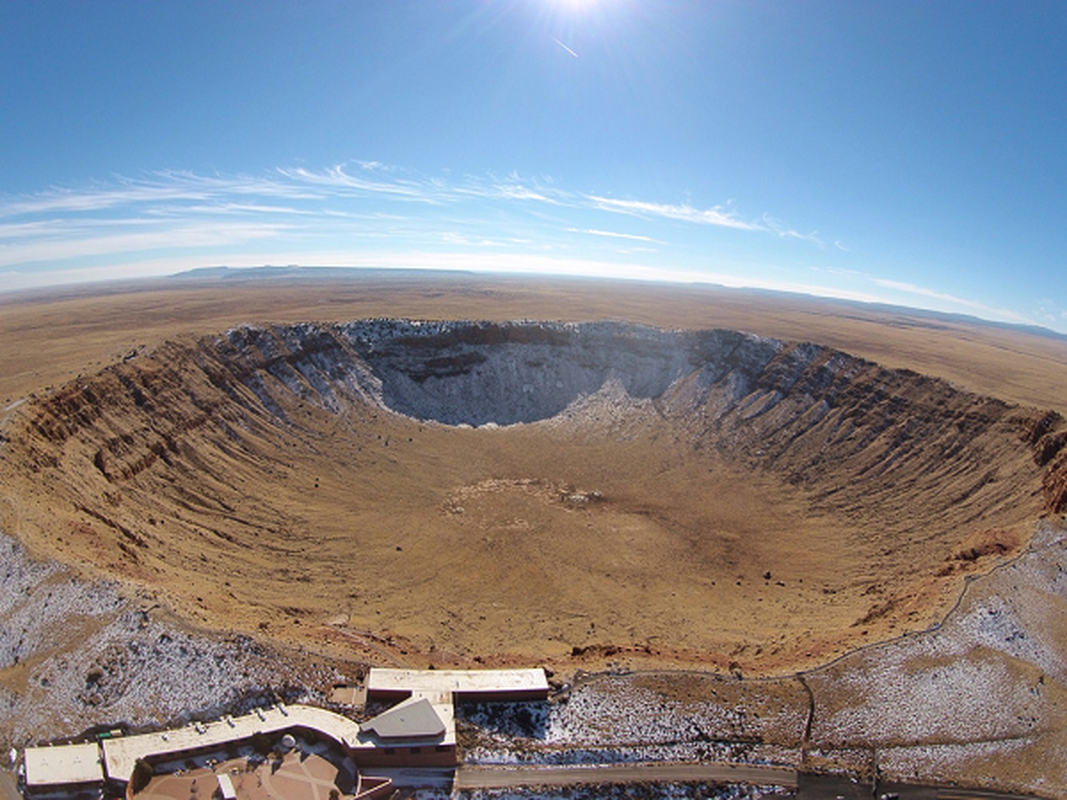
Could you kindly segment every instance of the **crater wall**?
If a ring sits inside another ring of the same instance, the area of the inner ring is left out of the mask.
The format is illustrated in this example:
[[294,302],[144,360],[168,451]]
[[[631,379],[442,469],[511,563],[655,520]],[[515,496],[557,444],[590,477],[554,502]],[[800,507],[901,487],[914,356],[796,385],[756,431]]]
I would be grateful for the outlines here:
[[129,478],[161,459],[177,458],[184,435],[197,429],[294,425],[294,404],[308,403],[335,415],[353,407],[374,407],[420,420],[456,425],[532,423],[553,418],[610,383],[621,387],[631,398],[652,401],[658,413],[697,446],[715,448],[743,466],[778,471],[794,483],[822,487],[826,496],[853,493],[851,487],[925,487],[936,497],[939,485],[968,483],[941,501],[946,507],[985,493],[991,503],[1011,503],[1019,470],[1038,482],[1048,511],[1059,512],[1067,505],[1067,439],[1057,413],[1023,408],[956,389],[948,383],[904,370],[891,370],[819,345],[790,343],[729,331],[665,331],[621,323],[473,323],[366,320],[341,325],[243,326],[193,344],[170,343],[151,356],[133,359],[71,384],[26,409],[31,443],[41,440],[36,464],[56,464],[55,448],[90,447],[92,465],[110,480]]
[[[381,380],[383,404],[396,412],[445,423],[474,425],[528,423],[553,417],[582,396],[593,394],[608,382],[617,382],[632,398],[649,399],[661,397],[674,382],[710,361],[722,364],[739,347],[759,340],[719,330],[698,335],[615,323],[561,324],[533,323],[416,323],[372,320],[341,326],[340,331]],[[778,345],[763,342],[763,357],[768,359]]]
[[[816,630],[828,654],[866,633],[885,635],[916,627],[953,594],[950,583],[1024,547],[1037,516],[1062,511],[1066,484],[1063,421],[1054,413],[1016,406],[905,370],[894,370],[815,344],[780,341],[732,331],[667,331],[626,324],[423,322],[381,319],[330,325],[241,326],[196,340],[174,341],[72,382],[16,409],[1,456],[0,476],[11,497],[5,507],[21,539],[43,553],[125,579],[168,588],[171,606],[196,623],[275,633],[286,641],[334,634],[311,625],[349,615],[375,636],[344,640],[367,654],[449,646],[467,656],[529,646],[539,653],[596,645],[650,648],[649,641],[677,637],[671,646],[810,658]],[[395,644],[375,632],[386,616],[418,645]],[[725,607],[748,625],[714,622]],[[634,607],[607,620],[599,615],[625,601]],[[647,601],[635,602],[632,586],[649,586]],[[580,507],[559,498],[597,497]]]

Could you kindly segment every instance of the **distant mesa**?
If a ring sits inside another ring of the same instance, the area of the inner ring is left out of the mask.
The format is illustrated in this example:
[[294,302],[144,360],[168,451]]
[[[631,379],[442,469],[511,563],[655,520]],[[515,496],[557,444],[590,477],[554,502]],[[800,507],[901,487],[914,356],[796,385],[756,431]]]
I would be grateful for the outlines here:
[[255,267],[231,267],[223,265],[194,268],[170,275],[168,279],[187,282],[224,280],[228,281],[327,280],[341,280],[366,278],[372,276],[387,277],[395,281],[404,281],[424,276],[431,275],[439,278],[450,275],[471,274],[460,270],[395,269],[367,267],[330,267],[290,264],[285,266],[266,265]]

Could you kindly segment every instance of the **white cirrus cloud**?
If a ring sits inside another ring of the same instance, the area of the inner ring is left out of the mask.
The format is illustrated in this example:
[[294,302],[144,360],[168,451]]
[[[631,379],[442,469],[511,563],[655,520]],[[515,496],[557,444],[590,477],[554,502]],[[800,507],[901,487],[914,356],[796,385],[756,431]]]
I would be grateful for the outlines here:
[[[17,274],[19,283],[55,283],[59,276],[134,274],[137,262],[154,275],[166,264],[263,263],[264,257],[299,263],[280,254],[289,252],[307,255],[309,264],[322,263],[314,254],[348,253],[336,261],[360,265],[367,253],[393,250],[401,263],[423,248],[445,245],[456,249],[446,263],[492,250],[502,268],[533,262],[548,272],[553,258],[558,260],[558,270],[585,267],[600,274],[612,271],[592,255],[595,246],[563,232],[617,240],[612,256],[619,271],[652,270],[659,276],[686,267],[646,255],[665,242],[653,235],[664,220],[694,226],[710,226],[785,238],[816,240],[768,217],[744,219],[728,203],[707,208],[583,193],[562,188],[550,177],[525,177],[516,172],[452,178],[447,172],[430,177],[375,161],[350,161],[315,169],[302,166],[275,168],[256,175],[161,170],[69,187],[49,187],[38,192],[0,196],[0,286],[10,289]],[[647,220],[638,234],[616,229],[620,213]],[[649,261],[647,267],[634,266],[637,260]],[[533,253],[542,260],[526,262]]]
[[734,212],[722,206],[717,206],[707,209],[698,209],[688,204],[676,205],[634,200],[622,200],[589,194],[588,199],[597,209],[645,217],[660,217],[703,225],[711,225],[747,231],[766,231],[771,230],[764,225],[742,219]]
[[1000,319],[1013,322],[1025,323],[1031,321],[1025,315],[1006,309],[996,308],[983,303],[911,283],[889,279],[879,278],[872,278],[873,283],[884,288],[890,289],[914,296],[933,300],[968,311],[982,317]]
[[655,240],[650,237],[641,235],[617,232],[594,229],[589,229],[567,228],[568,232],[585,234],[603,237],[615,238],[645,242],[654,242]]
[[304,185],[339,193],[355,192],[363,194],[379,194],[420,201],[431,202],[435,199],[430,183],[403,179],[389,181],[381,180],[370,180],[350,173],[342,163],[321,171],[314,171],[303,168],[279,168],[278,173],[288,179],[295,185]]
[[958,305],[979,308],[983,308],[982,304],[939,291],[926,288],[910,283],[889,279],[873,278],[872,282],[880,286],[918,296],[941,300]]
[[187,250],[230,247],[244,243],[280,238],[293,232],[292,226],[257,223],[239,223],[223,224],[208,224],[180,225],[154,230],[128,230],[112,233],[105,229],[97,231],[82,230],[79,234],[63,237],[40,238],[13,244],[0,244],[0,267],[13,267],[42,262],[52,262],[101,256],[119,257],[125,254],[179,248]]

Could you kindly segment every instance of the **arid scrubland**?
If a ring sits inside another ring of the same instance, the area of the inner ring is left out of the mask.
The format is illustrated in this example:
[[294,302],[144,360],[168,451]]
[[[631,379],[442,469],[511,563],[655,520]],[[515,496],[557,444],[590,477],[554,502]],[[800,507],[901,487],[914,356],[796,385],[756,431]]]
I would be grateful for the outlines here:
[[[56,715],[76,727],[92,715],[93,689],[120,682],[66,636],[63,617],[142,632],[119,596],[159,609],[173,625],[229,637],[233,665],[257,642],[274,654],[322,658],[341,677],[365,663],[444,666],[539,662],[565,678],[579,670],[625,669],[593,717],[650,709],[625,747],[668,746],[686,753],[710,742],[797,764],[864,769],[872,746],[893,774],[954,780],[980,761],[1017,765],[991,768],[980,780],[1050,794],[1067,784],[1043,759],[1062,743],[1065,673],[1062,640],[1064,458],[1061,410],[1067,386],[1067,342],[1035,334],[891,310],[701,288],[374,274],[343,282],[174,281],[46,299],[8,296],[0,307],[0,334],[16,346],[0,352],[2,527],[36,557],[67,565],[88,585],[107,581],[106,608],[51,617],[48,631],[6,642],[0,669],[8,709],[30,695],[83,704],[86,713]],[[566,748],[582,724],[567,715],[600,690],[591,684],[551,711],[536,751]],[[116,695],[112,712],[143,705],[150,658]],[[10,627],[44,598],[39,587],[5,612]],[[248,688],[282,683],[280,675],[240,666]],[[692,741],[645,730],[674,731],[682,718],[696,720]],[[756,705],[762,722],[736,719],[737,708]],[[56,682],[59,650],[75,683]],[[390,322],[390,318],[454,321],[449,325]],[[704,699],[681,699],[683,684]]]

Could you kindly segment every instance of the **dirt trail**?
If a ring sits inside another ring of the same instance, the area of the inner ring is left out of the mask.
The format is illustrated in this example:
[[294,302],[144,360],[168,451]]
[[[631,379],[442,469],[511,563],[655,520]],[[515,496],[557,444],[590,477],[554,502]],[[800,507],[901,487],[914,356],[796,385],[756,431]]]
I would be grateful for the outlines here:
[[796,787],[798,780],[797,771],[780,767],[733,764],[697,763],[666,764],[660,763],[640,763],[558,767],[539,766],[479,767],[465,766],[457,769],[453,786],[460,790],[519,788],[538,786],[552,787],[635,783],[720,783],[771,786]]

